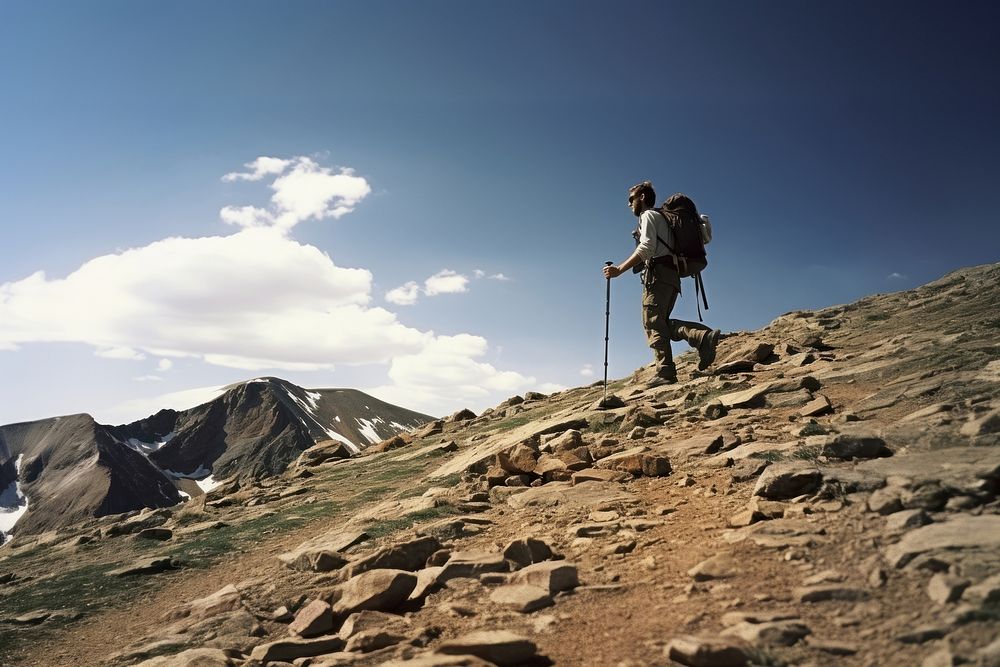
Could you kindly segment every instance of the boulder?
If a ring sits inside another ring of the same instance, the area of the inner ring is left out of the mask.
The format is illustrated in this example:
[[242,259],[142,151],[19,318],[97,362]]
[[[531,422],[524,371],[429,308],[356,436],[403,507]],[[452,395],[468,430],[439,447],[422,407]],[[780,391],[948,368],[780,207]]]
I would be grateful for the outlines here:
[[446,655],[472,655],[501,667],[513,667],[526,664],[536,656],[537,647],[530,639],[508,631],[498,630],[485,630],[470,633],[454,639],[444,641],[437,647],[437,651]]
[[278,559],[289,568],[306,571],[325,572],[339,569],[347,562],[347,558],[340,553],[369,537],[365,532],[337,532],[318,536],[302,543],[295,550],[279,555]]
[[349,576],[355,576],[365,571],[377,569],[390,569],[412,571],[420,570],[424,567],[429,557],[443,547],[438,538],[432,535],[428,535],[404,542],[390,545],[377,550],[373,553],[352,562],[349,566]]
[[524,584],[534,586],[542,589],[553,595],[558,592],[572,589],[579,586],[578,570],[575,564],[562,561],[546,561],[527,566],[514,573],[509,581],[514,584]]
[[899,542],[888,547],[885,552],[886,561],[893,567],[902,568],[918,556],[925,554],[934,554],[940,552],[953,552],[965,549],[975,550],[987,553],[1000,551],[1000,515],[985,515],[977,516],[960,514],[948,517],[945,521],[935,523],[911,530],[903,535]]
[[385,569],[377,569],[367,571],[349,579],[338,588],[340,596],[332,606],[334,615],[344,617],[354,612],[363,610],[388,611],[395,609],[407,599],[416,586],[417,578],[414,574],[403,570]]
[[129,576],[148,575],[155,574],[170,570],[178,569],[180,566],[180,562],[168,556],[161,557],[152,557],[142,558],[116,569],[109,571],[107,575],[116,576]]
[[308,639],[299,639],[295,638],[279,640],[260,645],[254,648],[250,655],[250,659],[265,664],[269,662],[290,662],[299,658],[318,656],[339,651],[346,645],[340,637],[334,635]]
[[548,591],[537,586],[525,584],[510,584],[496,587],[490,594],[490,600],[500,605],[512,608],[520,613],[530,613],[553,604],[552,598]]
[[334,619],[331,607],[327,602],[320,600],[314,600],[298,612],[288,629],[291,634],[303,637],[312,637],[332,632],[334,625]]
[[166,620],[170,621],[184,618],[198,620],[212,617],[221,613],[237,610],[242,607],[241,594],[235,586],[230,584],[213,594],[176,607],[165,616]]
[[580,431],[576,429],[570,429],[556,436],[545,444],[544,448],[549,451],[556,452],[574,449],[585,445]]
[[752,494],[773,500],[784,500],[816,492],[820,488],[823,477],[819,469],[805,462],[789,462],[773,464],[767,467],[758,479]]
[[534,538],[522,538],[510,542],[503,551],[504,558],[514,563],[518,568],[549,560],[553,557],[553,552],[547,543],[542,540]]
[[443,570],[438,576],[438,582],[443,583],[454,578],[476,578],[487,572],[505,572],[509,570],[509,566],[503,554],[488,552],[454,552],[443,566]]
[[533,473],[535,468],[538,456],[537,452],[523,443],[516,445],[511,449],[506,452],[501,452],[496,455],[496,464],[511,475],[517,475]]
[[874,434],[858,432],[859,433],[842,433],[825,437],[820,454],[829,458],[841,459],[868,458],[875,458],[891,456],[892,452],[888,448],[883,439]]
[[720,636],[737,637],[755,645],[769,645],[792,646],[811,633],[811,629],[799,620],[784,620],[775,622],[757,623],[746,622],[733,625],[722,632]]

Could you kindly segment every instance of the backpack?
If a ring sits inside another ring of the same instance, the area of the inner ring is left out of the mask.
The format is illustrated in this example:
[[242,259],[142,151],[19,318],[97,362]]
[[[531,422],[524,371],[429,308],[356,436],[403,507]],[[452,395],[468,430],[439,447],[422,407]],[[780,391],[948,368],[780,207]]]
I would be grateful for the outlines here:
[[675,258],[677,269],[681,277],[693,277],[695,281],[696,302],[698,306],[699,321],[701,318],[701,304],[698,300],[699,292],[706,311],[709,308],[701,273],[707,266],[707,257],[705,246],[712,238],[711,224],[707,216],[699,216],[696,206],[692,200],[684,194],[676,193],[668,198],[659,209],[673,232],[675,246],[664,243]]

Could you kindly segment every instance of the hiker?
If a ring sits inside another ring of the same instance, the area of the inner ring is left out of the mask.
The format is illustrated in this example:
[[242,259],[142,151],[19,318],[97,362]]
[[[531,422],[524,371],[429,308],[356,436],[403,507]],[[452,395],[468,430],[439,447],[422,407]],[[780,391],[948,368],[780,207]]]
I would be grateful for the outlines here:
[[702,324],[672,319],[670,315],[681,290],[680,280],[684,258],[679,258],[669,249],[676,247],[674,231],[664,215],[654,207],[655,193],[651,182],[645,181],[630,188],[628,192],[628,205],[639,220],[637,230],[633,235],[638,243],[636,249],[627,259],[617,266],[612,265],[603,267],[604,277],[610,280],[631,269],[636,272],[642,271],[643,293],[643,323],[649,346],[654,352],[656,374],[646,386],[650,388],[677,382],[676,368],[673,361],[670,341],[686,341],[699,352],[698,370],[704,370],[714,362],[720,332]]

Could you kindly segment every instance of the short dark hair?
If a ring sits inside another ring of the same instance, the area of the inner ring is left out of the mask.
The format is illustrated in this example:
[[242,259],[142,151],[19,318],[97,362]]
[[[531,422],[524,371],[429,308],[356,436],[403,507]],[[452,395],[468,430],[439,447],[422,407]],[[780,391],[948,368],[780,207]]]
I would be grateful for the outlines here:
[[636,197],[641,197],[645,198],[648,193],[648,202],[650,206],[654,206],[656,196],[655,191],[650,181],[646,180],[629,188],[628,192],[630,201]]

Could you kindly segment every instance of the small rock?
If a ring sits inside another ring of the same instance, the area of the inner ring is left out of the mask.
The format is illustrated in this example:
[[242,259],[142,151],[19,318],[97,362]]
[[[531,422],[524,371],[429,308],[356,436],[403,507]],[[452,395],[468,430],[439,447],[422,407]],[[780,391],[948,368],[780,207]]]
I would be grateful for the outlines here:
[[526,584],[538,587],[546,591],[550,594],[573,589],[579,585],[579,581],[577,568],[574,564],[563,561],[547,561],[527,566],[513,574],[511,580],[514,584]]
[[728,578],[743,570],[742,564],[732,553],[720,553],[700,563],[688,570],[688,575],[692,577],[695,581],[706,581],[716,579]]
[[886,527],[891,530],[901,530],[920,527],[928,524],[932,522],[930,516],[922,509],[914,509],[910,510],[903,510],[889,515],[886,519]]
[[152,528],[147,528],[140,531],[135,535],[135,539],[141,539],[163,541],[170,540],[173,536],[173,531],[169,529],[160,527],[156,527]]
[[774,645],[789,646],[793,645],[803,638],[811,633],[811,629],[799,620],[786,620],[758,624],[745,622],[734,625],[723,631],[721,635],[739,638],[756,645]]
[[856,644],[848,642],[826,639],[821,639],[810,636],[806,640],[808,645],[813,648],[828,654],[839,656],[847,656],[856,654],[859,650]]
[[901,643],[910,644],[922,644],[928,641],[943,638],[948,632],[948,628],[940,626],[921,626],[915,629],[904,631],[903,633],[896,635],[895,639]]
[[494,602],[511,608],[522,613],[529,613],[554,604],[548,591],[537,586],[526,584],[509,584],[498,587],[490,593],[490,599]]
[[726,639],[715,637],[682,636],[672,639],[664,649],[664,653],[669,659],[690,667],[743,667],[749,664],[754,655],[751,649],[743,642],[737,639]]
[[868,591],[847,586],[833,584],[802,587],[796,588],[793,592],[793,597],[803,603],[809,603],[833,600],[852,601],[859,601],[868,599],[869,595]]
[[931,579],[927,587],[927,594],[933,601],[941,605],[956,602],[961,598],[963,593],[971,582],[969,580],[946,573],[937,573]]
[[817,394],[814,399],[804,405],[799,411],[800,417],[812,417],[827,414],[833,411],[832,405],[827,397],[821,394]]

